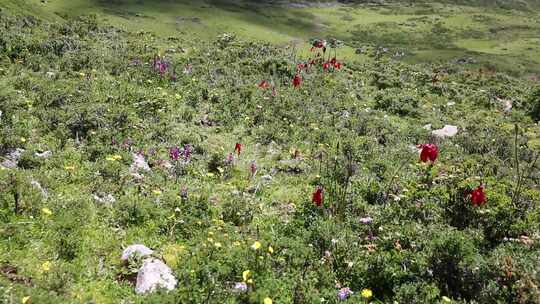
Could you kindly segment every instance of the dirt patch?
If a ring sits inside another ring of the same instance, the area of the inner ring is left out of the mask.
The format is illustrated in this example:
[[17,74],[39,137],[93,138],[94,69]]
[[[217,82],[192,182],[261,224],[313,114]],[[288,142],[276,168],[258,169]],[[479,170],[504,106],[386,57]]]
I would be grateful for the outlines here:
[[18,270],[15,266],[7,264],[3,264],[1,265],[0,266],[0,275],[1,275],[10,281],[14,283],[23,284],[29,286],[33,285],[32,284],[32,279],[18,274]]

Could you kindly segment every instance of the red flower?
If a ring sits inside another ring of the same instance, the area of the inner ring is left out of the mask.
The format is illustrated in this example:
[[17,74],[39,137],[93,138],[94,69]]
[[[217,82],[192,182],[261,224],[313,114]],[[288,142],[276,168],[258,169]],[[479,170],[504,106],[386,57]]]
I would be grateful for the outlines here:
[[299,71],[305,68],[307,68],[307,64],[303,63],[299,63],[298,65],[297,63],[297,70]]
[[324,70],[328,70],[330,67],[330,62],[324,62],[322,66]]
[[313,48],[324,48],[326,45],[326,41],[324,40],[316,40],[313,44]]
[[334,66],[334,68],[339,70],[340,68],[341,70],[342,64],[342,63],[337,61],[333,64]]
[[429,160],[433,162],[437,159],[438,153],[438,147],[434,144],[425,144],[418,146],[421,150],[420,156],[420,160],[423,162],[427,162]]
[[481,185],[479,186],[471,192],[471,201],[474,206],[481,206],[485,204],[486,200],[486,195],[484,192],[484,187],[485,186]]
[[259,88],[265,89],[269,88],[270,85],[269,85],[268,81],[264,80],[260,82],[258,86],[259,86]]
[[302,76],[301,78],[300,74],[296,74],[294,77],[293,82],[293,86],[296,87],[300,86],[302,82]]
[[337,61],[336,57],[333,57],[330,61],[331,64],[334,65],[338,62]]
[[236,143],[234,151],[237,152],[238,156],[240,156],[242,148],[242,145],[240,143]]
[[322,206],[323,202],[323,190],[321,186],[317,186],[317,187],[313,193],[312,196],[312,202],[318,206]]

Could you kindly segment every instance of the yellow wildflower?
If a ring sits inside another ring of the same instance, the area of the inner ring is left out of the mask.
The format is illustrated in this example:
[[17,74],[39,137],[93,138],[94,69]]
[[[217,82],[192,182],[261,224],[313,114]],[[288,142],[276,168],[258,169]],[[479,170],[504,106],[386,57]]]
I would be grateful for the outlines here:
[[153,194],[157,195],[161,195],[162,193],[162,191],[158,189],[154,189],[156,190],[153,190]]
[[443,296],[442,298],[443,302],[447,303],[451,303],[453,301],[451,299],[446,296]]
[[243,271],[242,275],[243,281],[247,282],[250,278],[251,276],[251,272],[250,270],[246,270],[244,271]]
[[272,304],[273,302],[271,298],[267,297],[263,300],[263,303],[266,304]]
[[363,289],[361,292],[361,296],[364,298],[368,299],[372,297],[372,295],[373,295],[371,290],[369,289]]
[[262,245],[261,244],[259,241],[255,241],[251,247],[253,250],[257,250],[261,248]]
[[52,215],[53,214],[51,210],[50,209],[45,207],[46,208],[42,208],[42,213],[48,216]]
[[222,246],[222,244],[220,242],[216,242],[215,244],[214,242],[214,246],[217,248],[221,248]]
[[275,251],[273,249],[270,245],[268,248],[268,252],[271,254]]
[[43,263],[41,267],[43,271],[43,272],[47,272],[50,271],[51,267],[51,262],[47,261]]
[[73,166],[66,166],[63,168],[67,171],[74,171],[75,169],[75,167]]
[[21,303],[24,304],[29,304],[31,303],[30,298],[31,300],[30,296],[25,296],[24,298],[23,296]]
[[24,143],[26,142],[26,138],[22,137],[21,136],[20,140],[23,144]]

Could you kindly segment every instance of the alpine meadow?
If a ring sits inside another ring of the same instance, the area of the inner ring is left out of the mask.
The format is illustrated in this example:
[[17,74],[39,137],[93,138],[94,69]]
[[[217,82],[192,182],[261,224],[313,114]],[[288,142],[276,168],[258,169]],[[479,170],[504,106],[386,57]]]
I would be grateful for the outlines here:
[[540,304],[540,0],[326,0],[0,0],[0,304],[136,304],[224,303],[263,304],[346,303],[435,304]]

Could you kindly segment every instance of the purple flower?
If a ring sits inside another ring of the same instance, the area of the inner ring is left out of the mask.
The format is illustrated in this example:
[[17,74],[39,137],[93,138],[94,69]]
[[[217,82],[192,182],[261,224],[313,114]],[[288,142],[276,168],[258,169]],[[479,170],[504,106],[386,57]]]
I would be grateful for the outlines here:
[[170,155],[171,160],[176,161],[179,159],[181,152],[179,148],[177,147],[172,147],[174,148],[170,148],[169,153],[169,157]]
[[225,159],[225,165],[232,165],[234,161],[234,155],[231,153],[229,153]]
[[180,194],[181,198],[184,200],[186,200],[188,196],[188,191],[187,187],[183,186],[185,187],[182,187]]
[[254,160],[252,161],[251,161],[250,165],[249,169],[250,167],[250,171],[252,175],[255,175],[256,171],[257,173],[257,168],[256,161]]
[[111,140],[111,144],[115,146],[118,144],[117,140],[113,137]]
[[169,67],[169,63],[163,58],[156,56],[153,61],[153,69],[157,72],[163,77],[167,71]]
[[247,287],[248,288],[246,283],[244,282],[239,282],[235,283],[234,289],[237,291],[242,292],[243,292],[247,291]]
[[362,217],[364,218],[360,218],[360,223],[365,224],[367,225],[372,223],[373,221],[374,220],[370,217]]
[[190,144],[186,144],[183,149],[183,153],[182,153],[185,159],[185,160],[189,160],[189,159],[193,152],[193,149],[191,145]]
[[339,300],[343,301],[347,299],[349,296],[353,294],[353,293],[350,288],[346,287],[344,288],[342,288],[339,290],[337,295]]

